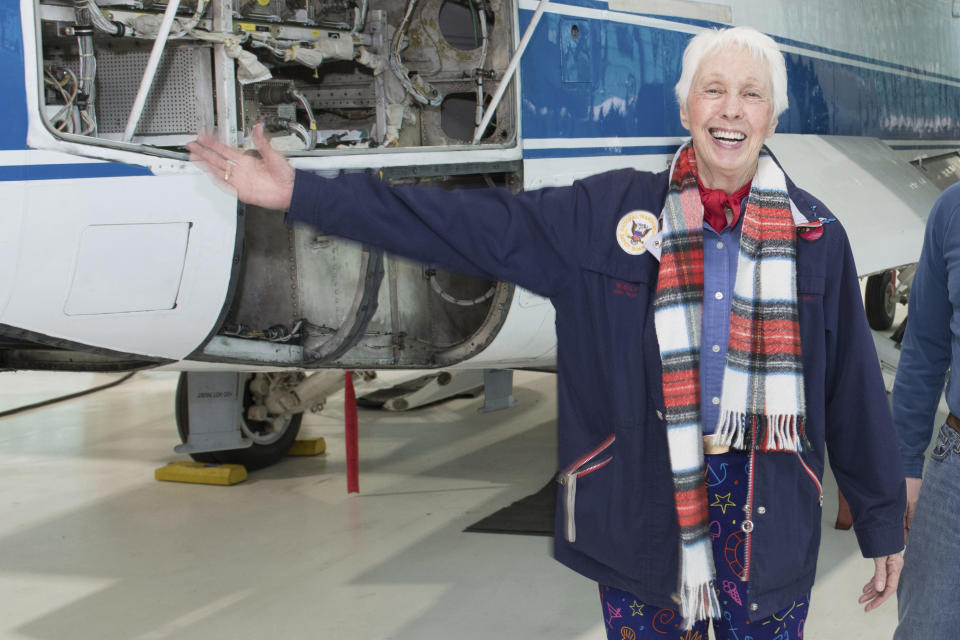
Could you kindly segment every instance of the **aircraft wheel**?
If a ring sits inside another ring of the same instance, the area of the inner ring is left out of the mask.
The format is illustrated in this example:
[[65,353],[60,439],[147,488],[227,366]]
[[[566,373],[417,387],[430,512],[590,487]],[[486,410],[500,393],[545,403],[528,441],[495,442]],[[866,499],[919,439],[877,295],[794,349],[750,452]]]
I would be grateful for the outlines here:
[[894,320],[897,302],[894,296],[892,281],[892,270],[881,274],[876,274],[868,277],[865,288],[865,309],[870,327],[875,330],[887,330],[891,328]]
[[[282,417],[267,421],[254,421],[243,417],[240,427],[246,437],[254,441],[250,448],[190,454],[195,461],[207,463],[241,464],[251,471],[269,466],[282,459],[295,441],[301,425],[303,414],[299,413],[291,416]],[[178,432],[181,442],[186,442],[189,434],[188,399],[187,373],[181,373],[177,384],[175,403],[175,418]],[[243,384],[244,392],[243,405],[245,410],[251,402],[250,394],[247,384],[252,375],[242,374],[244,378]]]

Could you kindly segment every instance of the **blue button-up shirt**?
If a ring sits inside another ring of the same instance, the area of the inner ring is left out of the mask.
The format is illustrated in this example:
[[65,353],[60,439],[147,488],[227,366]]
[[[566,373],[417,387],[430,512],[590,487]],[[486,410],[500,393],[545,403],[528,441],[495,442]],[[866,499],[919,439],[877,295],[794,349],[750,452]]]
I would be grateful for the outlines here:
[[719,416],[719,405],[722,391],[723,377],[729,340],[729,321],[739,254],[739,246],[743,217],[742,212],[732,229],[728,224],[721,233],[716,231],[704,220],[703,231],[704,257],[704,290],[702,314],[700,365],[701,415],[703,434],[711,434],[715,432]]
[[954,185],[941,195],[928,218],[923,247],[910,292],[908,311],[909,320],[903,342],[893,393],[893,418],[899,437],[904,471],[907,477],[921,477],[924,461],[924,452],[930,442],[936,413],[948,367],[953,371],[946,389],[946,402],[955,416],[960,410],[960,296],[960,185]]

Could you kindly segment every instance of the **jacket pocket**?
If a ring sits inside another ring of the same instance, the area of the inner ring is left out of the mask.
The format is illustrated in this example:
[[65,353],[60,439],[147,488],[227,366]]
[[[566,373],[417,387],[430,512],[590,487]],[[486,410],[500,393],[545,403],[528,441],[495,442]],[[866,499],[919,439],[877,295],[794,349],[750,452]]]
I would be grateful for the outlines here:
[[564,538],[572,544],[576,539],[576,489],[578,480],[598,471],[607,465],[613,460],[613,456],[607,453],[616,438],[615,434],[612,434],[597,447],[574,462],[558,474],[557,480],[563,487],[564,527]]
[[797,450],[796,455],[798,460],[804,472],[804,475],[807,476],[817,491],[819,507],[822,507],[823,503],[823,492],[822,485],[816,473],[803,459],[801,453]]

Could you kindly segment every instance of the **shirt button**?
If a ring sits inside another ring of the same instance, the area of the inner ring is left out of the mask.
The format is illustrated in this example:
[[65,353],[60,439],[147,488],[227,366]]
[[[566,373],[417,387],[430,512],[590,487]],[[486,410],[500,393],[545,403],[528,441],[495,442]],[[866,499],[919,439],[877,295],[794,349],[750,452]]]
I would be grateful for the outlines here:
[[758,514],[762,515],[766,513],[766,510],[764,506],[758,506],[757,511]]
[[724,297],[722,292],[719,291],[715,293],[714,297],[718,300],[722,300],[723,298]]
[[718,241],[716,244],[716,247],[718,250],[723,249],[724,245],[722,241]]
[[759,609],[759,605],[756,603],[751,603],[749,607],[751,611],[756,611]]
[[718,397],[713,397],[711,401],[713,405],[718,405],[720,402],[720,398]]
[[720,350],[720,346],[718,345],[713,345],[712,348],[711,348],[714,353],[718,353]]

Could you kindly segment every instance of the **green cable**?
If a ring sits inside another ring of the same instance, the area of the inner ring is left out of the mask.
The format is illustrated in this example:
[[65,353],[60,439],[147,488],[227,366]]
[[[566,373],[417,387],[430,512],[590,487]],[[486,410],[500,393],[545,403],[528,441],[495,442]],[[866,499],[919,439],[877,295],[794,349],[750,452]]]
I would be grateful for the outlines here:
[[478,29],[478,20],[477,11],[473,4],[473,0],[467,0],[470,6],[472,22],[473,26],[474,42],[475,47],[479,46]]

